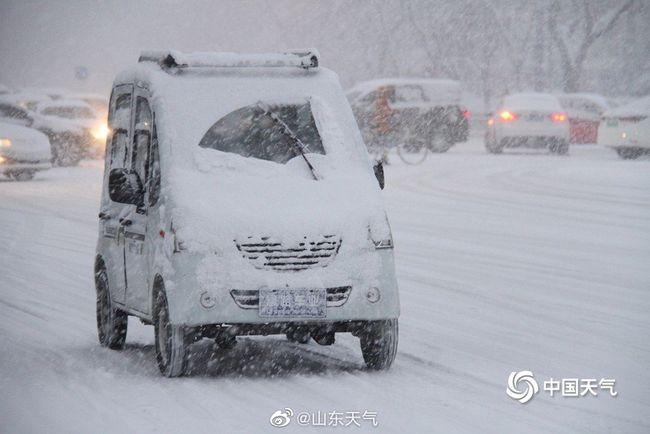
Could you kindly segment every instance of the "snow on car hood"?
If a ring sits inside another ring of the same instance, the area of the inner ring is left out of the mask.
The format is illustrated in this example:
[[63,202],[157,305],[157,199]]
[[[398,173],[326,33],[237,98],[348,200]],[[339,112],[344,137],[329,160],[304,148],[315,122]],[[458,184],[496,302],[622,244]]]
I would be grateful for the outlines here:
[[197,173],[181,169],[174,171],[173,182],[176,187],[173,223],[179,237],[191,251],[200,251],[243,241],[250,237],[257,239],[264,237],[290,241],[329,235],[334,235],[343,239],[345,243],[367,242],[368,226],[383,218],[383,206],[375,180],[357,173],[347,174],[339,173],[335,170],[327,170],[323,164],[313,163],[329,178],[316,181],[308,177],[302,160],[294,159],[281,169],[258,167],[258,173],[237,170],[235,162],[220,175],[205,172]]

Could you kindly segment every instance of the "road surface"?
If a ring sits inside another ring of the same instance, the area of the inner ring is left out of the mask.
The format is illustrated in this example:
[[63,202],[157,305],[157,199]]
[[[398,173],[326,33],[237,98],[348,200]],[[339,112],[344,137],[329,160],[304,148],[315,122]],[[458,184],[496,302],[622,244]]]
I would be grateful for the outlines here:
[[[76,168],[59,168],[40,174],[31,182],[0,181],[0,431],[8,433],[45,432],[80,433],[139,432],[310,432],[316,428],[299,426],[295,420],[282,430],[269,425],[271,413],[287,407],[298,412],[376,412],[377,429],[388,432],[650,432],[650,161],[620,161],[613,151],[595,146],[575,146],[565,158],[532,151],[487,155],[479,143],[471,142],[430,158],[421,166],[408,167],[396,160],[387,168],[385,198],[394,233],[402,307],[399,350],[394,367],[386,373],[365,372],[357,339],[342,335],[332,347],[293,344],[280,337],[241,339],[234,351],[215,350],[207,339],[194,346],[196,363],[189,378],[161,379],[154,362],[153,329],[130,319],[126,350],[117,352],[98,346],[95,328],[95,299],[92,275],[102,164],[88,161]],[[616,397],[597,389],[598,396],[567,397],[543,391],[543,382],[551,378],[615,379]],[[506,380],[511,371],[532,370],[541,390],[525,405],[506,396]],[[377,432],[369,419],[361,422],[363,430]],[[360,430],[352,425],[340,432]]]

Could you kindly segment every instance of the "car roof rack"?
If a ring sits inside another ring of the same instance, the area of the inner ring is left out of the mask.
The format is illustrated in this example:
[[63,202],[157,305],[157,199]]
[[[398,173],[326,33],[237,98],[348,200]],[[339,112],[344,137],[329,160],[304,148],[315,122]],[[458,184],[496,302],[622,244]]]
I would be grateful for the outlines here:
[[296,67],[304,69],[317,69],[319,65],[319,52],[314,49],[303,49],[280,53],[252,54],[222,52],[212,52],[184,53],[176,51],[143,51],[137,62],[150,62],[157,63],[164,70],[168,72],[189,68],[215,68],[280,67]]

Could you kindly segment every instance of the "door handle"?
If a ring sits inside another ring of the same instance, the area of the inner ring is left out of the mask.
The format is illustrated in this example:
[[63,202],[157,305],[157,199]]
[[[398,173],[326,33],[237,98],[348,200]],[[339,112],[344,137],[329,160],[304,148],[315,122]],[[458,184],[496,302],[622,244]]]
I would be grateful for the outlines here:
[[101,220],[109,220],[112,218],[110,214],[107,213],[102,211],[98,214],[98,218]]

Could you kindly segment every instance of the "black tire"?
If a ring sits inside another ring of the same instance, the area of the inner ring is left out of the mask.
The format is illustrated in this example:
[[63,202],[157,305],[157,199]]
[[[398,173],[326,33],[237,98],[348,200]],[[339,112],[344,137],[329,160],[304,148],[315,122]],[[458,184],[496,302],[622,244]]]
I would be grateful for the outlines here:
[[495,140],[487,138],[486,137],[485,142],[486,149],[489,153],[494,154],[501,154],[503,151],[503,147],[498,145]]
[[364,360],[369,369],[378,370],[386,370],[390,368],[396,356],[398,341],[398,319],[392,319],[390,320],[384,320],[367,322],[362,331],[359,335],[361,348]]
[[445,130],[432,133],[431,137],[431,141],[428,147],[431,152],[436,153],[442,153],[446,152],[453,146],[453,142]]
[[10,172],[6,175],[8,176],[12,179],[19,182],[32,180],[35,174],[35,171],[27,170],[23,171]]
[[167,299],[163,288],[156,291],[154,307],[154,315],[153,319],[155,334],[155,346],[157,362],[160,372],[167,377],[176,377],[184,375],[187,369],[188,356],[190,343],[187,337],[183,326],[171,324],[169,320],[169,312]]
[[560,140],[556,140],[551,143],[550,148],[551,152],[555,153],[559,155],[565,155],[567,154],[569,149],[569,145],[567,141],[559,139]]
[[115,350],[119,350],[124,348],[128,324],[128,314],[113,306],[111,301],[107,275],[105,270],[101,269],[96,276],[96,296],[97,294],[96,309],[98,338],[101,345]]
[[641,156],[643,153],[642,149],[631,147],[617,147],[616,150],[619,156],[623,159],[636,159]]

